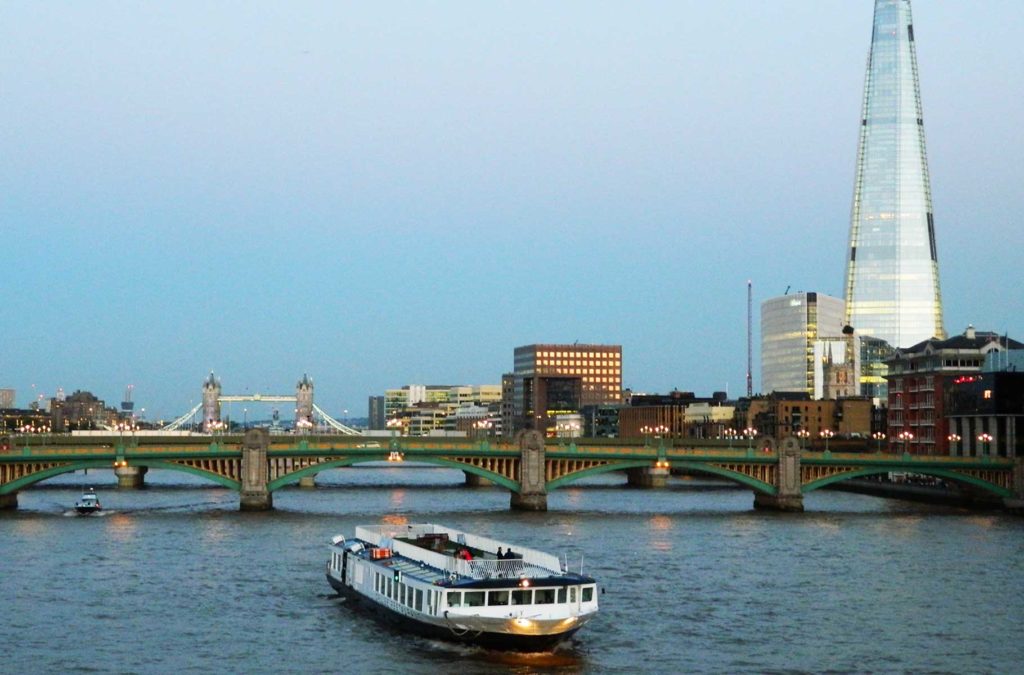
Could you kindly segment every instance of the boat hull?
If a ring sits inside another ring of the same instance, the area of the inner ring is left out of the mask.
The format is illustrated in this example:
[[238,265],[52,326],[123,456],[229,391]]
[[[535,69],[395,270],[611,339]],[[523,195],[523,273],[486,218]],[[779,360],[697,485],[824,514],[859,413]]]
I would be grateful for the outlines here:
[[578,625],[569,630],[559,633],[540,635],[525,635],[471,630],[459,632],[448,627],[424,622],[396,612],[381,604],[374,602],[327,573],[327,579],[332,588],[348,600],[353,601],[356,607],[380,620],[404,631],[427,638],[480,646],[485,648],[506,651],[530,652],[549,651],[557,644],[570,638],[581,626]]
[[77,513],[85,515],[96,513],[102,509],[100,507],[92,506],[76,506],[75,509]]

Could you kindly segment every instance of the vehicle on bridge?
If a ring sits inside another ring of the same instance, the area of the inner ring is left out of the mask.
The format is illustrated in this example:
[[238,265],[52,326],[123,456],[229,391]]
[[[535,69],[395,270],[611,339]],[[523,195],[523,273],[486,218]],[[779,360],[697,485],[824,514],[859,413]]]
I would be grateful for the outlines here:
[[80,514],[92,514],[101,511],[102,507],[97,496],[91,487],[88,491],[83,493],[75,505],[76,512]]
[[492,648],[536,651],[550,648],[574,634],[599,611],[595,579],[569,571],[556,556],[534,550],[510,546],[504,542],[432,524],[419,524],[403,526],[359,526],[352,540],[339,535],[332,539],[326,577],[332,588],[383,619],[424,637],[470,643]]

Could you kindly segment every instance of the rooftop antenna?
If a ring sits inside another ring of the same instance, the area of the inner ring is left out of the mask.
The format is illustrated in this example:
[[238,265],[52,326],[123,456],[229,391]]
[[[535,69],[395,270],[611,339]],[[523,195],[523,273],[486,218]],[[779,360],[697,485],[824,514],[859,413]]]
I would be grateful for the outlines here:
[[747,291],[747,363],[746,381],[747,389],[747,397],[752,398],[752,302],[752,282],[748,278]]

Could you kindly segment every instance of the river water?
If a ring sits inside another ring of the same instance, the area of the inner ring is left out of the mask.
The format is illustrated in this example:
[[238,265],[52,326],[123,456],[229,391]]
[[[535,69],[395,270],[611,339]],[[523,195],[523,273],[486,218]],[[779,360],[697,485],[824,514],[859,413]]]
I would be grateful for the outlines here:
[[[323,473],[315,490],[293,488],[276,492],[273,513],[239,513],[236,493],[175,472],[150,471],[145,491],[117,491],[111,471],[57,477],[20,493],[18,512],[0,514],[0,672],[237,673],[288,672],[430,673],[631,672],[672,673],[857,672],[1020,673],[1024,654],[1024,518],[825,491],[808,494],[803,515],[754,512],[752,492],[716,483],[675,479],[663,490],[628,489],[622,476],[607,475],[551,493],[548,513],[511,513],[503,488],[464,488],[462,472],[427,468],[350,468]],[[438,522],[562,555],[600,580],[601,613],[568,643],[548,654],[497,653],[402,635],[369,619],[332,594],[323,576],[328,538],[364,523]],[[85,485],[96,485],[107,512],[100,516],[78,516],[68,511]]]

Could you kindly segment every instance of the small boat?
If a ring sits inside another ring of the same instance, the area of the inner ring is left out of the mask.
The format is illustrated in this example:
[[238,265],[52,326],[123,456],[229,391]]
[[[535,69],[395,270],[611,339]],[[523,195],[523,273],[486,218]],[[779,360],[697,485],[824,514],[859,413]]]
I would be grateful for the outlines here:
[[90,488],[88,491],[83,493],[75,505],[75,510],[80,514],[91,514],[100,511],[102,507],[95,492]]
[[456,641],[505,650],[544,651],[571,636],[596,615],[598,608],[596,581],[581,572],[572,574],[557,556],[434,524],[417,524],[403,526],[358,526],[352,539],[339,535],[332,539],[326,573],[329,584],[335,591],[398,627],[428,638]]

